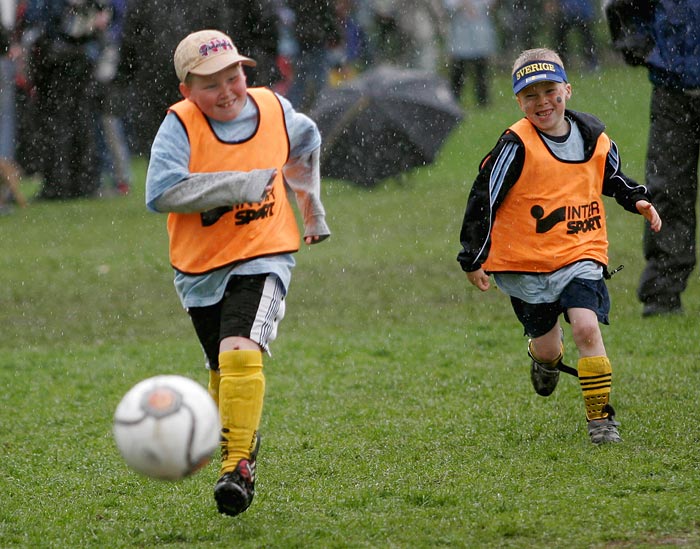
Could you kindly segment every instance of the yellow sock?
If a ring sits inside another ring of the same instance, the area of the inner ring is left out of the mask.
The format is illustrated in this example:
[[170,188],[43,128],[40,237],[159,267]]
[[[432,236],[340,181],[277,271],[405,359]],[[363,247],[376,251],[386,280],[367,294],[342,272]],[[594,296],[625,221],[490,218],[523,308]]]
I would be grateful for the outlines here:
[[579,358],[578,365],[579,379],[586,410],[586,415],[588,420],[605,418],[609,414],[603,411],[604,407],[609,401],[609,397],[611,390],[612,370],[610,362],[606,356]]
[[210,395],[218,407],[219,403],[219,394],[220,376],[220,372],[217,370],[209,370],[209,376],[208,391]]
[[220,353],[219,358],[219,409],[222,425],[221,460],[221,474],[232,471],[240,459],[249,459],[256,443],[257,433],[261,418],[265,388],[265,379],[263,373],[262,355],[261,351],[245,350],[235,350]]

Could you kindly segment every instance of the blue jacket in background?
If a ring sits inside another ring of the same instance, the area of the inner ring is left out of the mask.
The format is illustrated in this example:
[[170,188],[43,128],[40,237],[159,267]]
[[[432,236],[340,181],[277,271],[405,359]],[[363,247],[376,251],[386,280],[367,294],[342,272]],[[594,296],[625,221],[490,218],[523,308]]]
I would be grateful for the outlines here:
[[560,0],[559,5],[561,12],[566,18],[586,22],[590,22],[594,20],[596,14],[592,0]]
[[655,44],[647,60],[650,81],[655,85],[668,88],[689,90],[700,89],[700,0],[657,0],[651,30]]

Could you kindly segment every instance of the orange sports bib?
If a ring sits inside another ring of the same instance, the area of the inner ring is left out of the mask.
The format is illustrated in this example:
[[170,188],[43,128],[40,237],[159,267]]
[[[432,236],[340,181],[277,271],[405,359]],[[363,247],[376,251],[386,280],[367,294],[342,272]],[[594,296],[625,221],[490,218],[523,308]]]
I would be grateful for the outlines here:
[[250,88],[247,93],[259,108],[259,124],[254,134],[244,142],[228,143],[219,140],[201,111],[189,100],[180,101],[170,108],[182,122],[187,132],[191,149],[189,170],[193,173],[205,173],[221,171],[246,171],[257,169],[278,168],[272,191],[262,202],[232,205],[209,212],[188,214],[170,213],[167,225],[170,241],[170,260],[173,267],[186,274],[202,274],[238,262],[267,255],[295,252],[299,249],[300,236],[295,217],[288,198],[281,170],[289,156],[289,143],[282,106],[272,91],[264,88]]

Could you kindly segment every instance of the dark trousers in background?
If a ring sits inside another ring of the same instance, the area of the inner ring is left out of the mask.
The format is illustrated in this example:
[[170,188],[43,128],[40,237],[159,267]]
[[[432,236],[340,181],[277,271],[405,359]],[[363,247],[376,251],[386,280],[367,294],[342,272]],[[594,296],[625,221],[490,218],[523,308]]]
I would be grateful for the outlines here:
[[700,96],[655,86],[652,92],[650,116],[651,120],[646,165],[646,184],[651,193],[653,202],[661,217],[663,225],[660,233],[653,233],[646,224],[644,236],[644,253],[647,264],[641,276],[638,292],[639,299],[645,304],[657,304],[668,309],[680,308],[680,295],[686,288],[688,279],[696,264],[696,209],[698,185],[698,164],[700,149]]
[[44,199],[66,199],[93,196],[100,184],[99,174],[100,170],[96,141],[97,107],[93,74],[94,66],[84,50],[84,46],[59,40],[46,40],[34,62],[34,75],[38,98],[38,127],[40,140],[38,167],[43,177],[43,184],[37,198]]
[[481,58],[465,59],[455,58],[450,60],[449,67],[449,73],[452,90],[458,100],[461,96],[468,77],[472,79],[476,100],[479,105],[487,105],[489,101],[490,76],[489,61],[487,58]]
[[571,64],[572,58],[577,57],[572,52],[569,42],[572,41],[574,33],[578,33],[581,42],[581,46],[579,52],[586,64],[586,69],[593,70],[598,67],[598,61],[595,41],[592,27],[593,22],[585,21],[578,18],[572,18],[560,17],[554,31],[554,37],[558,52],[567,67]]

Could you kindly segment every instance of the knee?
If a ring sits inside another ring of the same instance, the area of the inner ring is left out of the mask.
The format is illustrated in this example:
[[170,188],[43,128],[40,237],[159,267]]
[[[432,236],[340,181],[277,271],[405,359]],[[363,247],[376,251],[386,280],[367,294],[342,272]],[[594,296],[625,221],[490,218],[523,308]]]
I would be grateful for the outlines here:
[[557,329],[552,331],[544,336],[537,338],[531,340],[529,344],[529,351],[533,359],[541,363],[555,363],[562,357],[563,351],[563,346],[561,332],[557,325]]
[[572,324],[572,336],[575,343],[579,349],[594,346],[600,342],[601,336],[600,329],[596,318],[595,321],[586,320],[577,322]]

